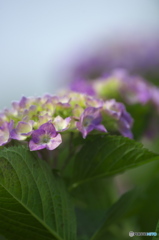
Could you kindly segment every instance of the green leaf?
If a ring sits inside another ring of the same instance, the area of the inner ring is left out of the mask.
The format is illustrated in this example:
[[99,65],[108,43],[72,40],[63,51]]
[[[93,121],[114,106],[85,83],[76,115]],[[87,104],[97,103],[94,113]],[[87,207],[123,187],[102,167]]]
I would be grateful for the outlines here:
[[[145,228],[147,232],[152,232],[154,231],[159,214],[159,195],[157,190],[159,183],[159,179],[158,175],[153,174],[152,180],[149,184],[143,185],[123,194],[119,199],[119,200],[114,203],[105,214],[104,221],[100,228],[95,232],[91,240],[101,240],[105,239],[107,235],[109,230],[114,226],[118,226],[123,222],[129,223],[127,229],[124,229],[127,235],[130,230],[138,232],[145,232]],[[147,239],[152,239],[152,237],[147,237]],[[158,237],[159,235],[159,228],[158,230]]]
[[90,239],[90,238],[94,233],[95,229],[98,229],[103,221],[106,211],[111,205],[113,203],[117,196],[113,187],[114,187],[114,182],[109,179],[99,179],[97,180],[88,182],[74,189],[71,193],[73,195],[75,203],[76,208],[77,230],[78,234],[78,238],[82,240],[84,238]]
[[94,233],[96,228],[97,230],[103,222],[104,215],[105,213],[106,212],[102,210],[98,210],[84,209],[76,208],[77,226],[78,226],[77,230],[78,234],[78,238],[86,237],[90,240],[91,237]]
[[81,185],[77,188],[73,189],[73,190],[71,193],[74,198],[74,200],[76,204],[76,206],[84,209],[99,210],[103,210],[108,209],[112,203],[113,203],[117,196],[116,190],[114,188],[116,187],[113,180],[111,179],[96,179],[98,180],[91,181]]
[[103,224],[99,230],[95,233],[91,239],[92,240],[98,240],[105,239],[105,238],[107,235],[108,231],[108,227],[122,219],[124,216],[129,215],[130,215],[132,211],[134,214],[134,210],[136,212],[137,209],[140,208],[141,203],[139,200],[139,190],[134,189],[122,195],[120,199],[111,206],[105,215],[105,220]]
[[128,169],[136,167],[155,160],[159,160],[159,155],[151,152],[143,148],[142,144],[130,139],[124,137],[118,136],[100,135],[94,135],[85,140],[85,144],[77,154],[75,158],[75,162],[73,174],[73,183],[71,188],[78,186],[80,184],[93,179],[102,178],[120,173]]
[[64,185],[60,177],[54,174],[46,163],[40,159],[32,152],[21,146],[17,147],[12,147],[0,151],[0,233],[10,239],[17,240],[26,240],[30,239],[39,240],[76,240],[76,230],[74,212],[69,198]]
[[[144,187],[143,192],[141,192],[142,196],[142,200],[140,200],[142,205],[140,210],[138,213],[138,217],[137,222],[141,232],[145,231],[145,228],[147,232],[154,232],[155,230],[159,215],[159,194],[158,190],[159,186],[159,165],[157,164],[155,164],[155,168],[151,175],[151,180],[149,177],[149,183],[147,182]],[[152,237],[147,237],[147,239],[152,239]],[[148,220],[149,218],[149,222]]]

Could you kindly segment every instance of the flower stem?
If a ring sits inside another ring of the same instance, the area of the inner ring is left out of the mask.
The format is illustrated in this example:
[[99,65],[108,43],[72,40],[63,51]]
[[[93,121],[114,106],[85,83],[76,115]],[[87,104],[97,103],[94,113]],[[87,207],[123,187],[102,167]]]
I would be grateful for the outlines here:
[[73,139],[74,133],[72,132],[70,133],[69,144],[69,152],[67,158],[66,158],[62,167],[62,169],[63,171],[68,164],[72,155],[73,151]]

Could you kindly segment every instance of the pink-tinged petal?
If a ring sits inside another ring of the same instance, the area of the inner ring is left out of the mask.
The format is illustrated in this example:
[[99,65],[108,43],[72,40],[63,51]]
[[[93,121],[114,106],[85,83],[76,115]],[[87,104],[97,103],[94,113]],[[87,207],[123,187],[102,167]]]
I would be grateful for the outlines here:
[[70,98],[67,96],[63,96],[58,98],[59,102],[59,103],[66,104],[70,102]]
[[20,121],[22,122],[18,122],[17,127],[11,131],[11,138],[13,139],[20,140],[24,140],[28,137],[27,136],[31,135],[32,131],[32,121],[31,121],[27,123],[28,122],[24,122]]
[[59,106],[65,108],[69,108],[71,105],[68,103],[63,103],[59,102],[58,104],[57,102],[57,106]]
[[61,135],[56,133],[54,126],[51,122],[48,122],[48,123],[41,125],[39,129],[35,130],[32,134],[32,138],[29,143],[29,147],[31,151],[39,150],[45,148],[49,149],[47,150],[52,150],[58,147],[61,143],[62,142]]
[[17,117],[18,115],[18,111],[14,109],[4,109],[4,113],[6,117],[10,119],[12,117]]
[[71,119],[71,117],[68,117],[64,119],[62,117],[58,116],[53,120],[53,123],[55,127],[56,131],[61,132],[67,130],[69,126]]
[[15,121],[11,120],[10,121],[8,124],[9,133],[10,132],[11,132],[14,126],[14,122]]
[[84,139],[85,139],[88,134],[88,131],[85,129],[84,128],[81,132]]
[[1,125],[0,130],[0,146],[2,146],[9,142],[10,140],[10,134],[9,127],[9,123],[5,123],[7,122],[3,123],[3,125]]
[[2,112],[0,112],[0,125],[4,124],[3,123],[8,121],[8,119],[6,115]]
[[32,129],[32,124],[28,122],[29,123],[25,122],[22,122],[22,121],[18,123],[17,127],[17,131],[20,133],[26,133],[31,131]]
[[21,141],[26,139],[30,134],[31,136],[31,132],[28,134],[23,133],[25,134],[18,134],[16,131],[16,129],[13,129],[11,132],[11,138],[17,140]]
[[46,144],[46,148],[49,150],[53,150],[59,146],[62,142],[62,139],[60,134],[57,134],[57,136],[53,138]]
[[29,143],[29,147],[30,151],[34,151],[39,150],[46,148],[46,143],[44,144],[37,144],[32,140],[30,140]]
[[0,146],[2,146],[8,143],[9,141],[9,137],[5,132],[4,135],[3,134],[2,136],[0,132]]

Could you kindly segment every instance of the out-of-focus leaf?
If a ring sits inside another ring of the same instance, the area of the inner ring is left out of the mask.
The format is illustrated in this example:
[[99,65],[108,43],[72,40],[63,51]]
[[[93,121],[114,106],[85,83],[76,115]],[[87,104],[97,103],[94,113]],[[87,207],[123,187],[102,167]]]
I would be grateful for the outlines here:
[[4,236],[0,235],[0,240],[7,240]]
[[77,227],[78,237],[80,237],[80,239],[90,239],[96,228],[100,227],[100,226],[103,221],[106,210],[109,208],[116,198],[117,196],[116,190],[114,184],[115,186],[113,179],[97,179],[99,180],[92,181],[82,185],[77,188],[74,189],[71,193],[74,199],[76,207]]
[[75,200],[75,205],[84,209],[99,210],[104,210],[108,209],[114,201],[115,198],[116,200],[117,194],[115,191],[115,185],[112,179],[96,179],[98,180],[91,181],[81,185],[77,188],[73,189],[73,190],[71,193]]
[[122,219],[125,216],[135,211],[136,213],[136,209],[140,206],[137,206],[138,201],[139,199],[139,195],[137,190],[135,189],[128,192],[121,196],[121,197],[116,203],[112,205],[105,215],[104,219],[105,219],[104,223],[99,230],[95,233],[91,239],[92,240],[100,240],[106,238],[108,230],[108,227]]

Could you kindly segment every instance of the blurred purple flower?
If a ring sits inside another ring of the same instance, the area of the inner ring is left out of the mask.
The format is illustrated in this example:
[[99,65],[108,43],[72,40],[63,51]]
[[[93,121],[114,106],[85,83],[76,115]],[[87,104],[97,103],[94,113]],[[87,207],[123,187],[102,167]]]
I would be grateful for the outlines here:
[[101,55],[95,55],[97,56],[92,56],[88,58],[82,59],[84,60],[80,62],[74,70],[74,76],[76,80],[76,77],[81,80],[87,80],[89,81],[97,79],[102,77],[105,76],[106,67],[107,63],[107,58],[105,56]]
[[143,39],[137,40],[127,39],[123,41],[119,41],[114,43],[112,41],[106,45],[101,44],[100,49],[95,49],[93,54],[89,55],[83,54],[84,57],[78,61],[72,70],[72,74],[71,78],[73,83],[77,79],[88,81],[92,81],[106,76],[106,74],[110,74],[111,71],[117,68],[124,68],[128,70],[131,74],[135,74],[139,75],[143,77],[148,77],[148,79],[155,76],[159,76],[159,50],[158,52],[159,46],[159,41],[158,36],[154,36],[147,39]]
[[86,81],[81,79],[81,80],[78,79],[74,81],[71,83],[70,89],[73,91],[80,92],[78,93],[83,93],[93,96],[95,95],[95,92],[93,88],[90,83]]
[[152,87],[147,81],[140,77],[136,76],[129,76],[121,85],[121,89],[120,87],[121,94],[125,100],[128,104],[133,104],[138,103],[143,104],[143,105],[147,103],[151,100],[152,96],[152,92],[151,87]]
[[151,91],[152,99],[151,99],[153,104],[156,106],[158,112],[159,114],[159,88],[155,87],[152,87]]

